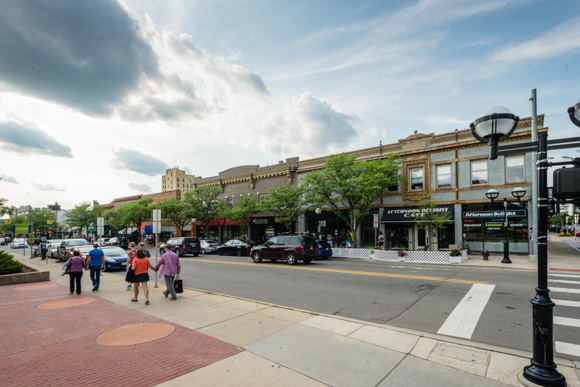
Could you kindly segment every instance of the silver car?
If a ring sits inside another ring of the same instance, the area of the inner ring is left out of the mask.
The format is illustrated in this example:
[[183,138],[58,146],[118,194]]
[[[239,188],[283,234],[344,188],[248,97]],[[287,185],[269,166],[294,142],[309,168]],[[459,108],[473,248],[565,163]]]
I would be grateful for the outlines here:
[[20,248],[24,248],[29,246],[26,240],[22,238],[14,238],[10,244],[10,247],[13,249]]
[[204,239],[200,240],[201,254],[213,253],[217,253],[217,248],[219,244],[217,241],[208,239],[202,240]]
[[59,239],[55,240],[53,239],[48,241],[47,252],[47,256],[51,258],[58,258],[58,248],[62,241],[63,240]]

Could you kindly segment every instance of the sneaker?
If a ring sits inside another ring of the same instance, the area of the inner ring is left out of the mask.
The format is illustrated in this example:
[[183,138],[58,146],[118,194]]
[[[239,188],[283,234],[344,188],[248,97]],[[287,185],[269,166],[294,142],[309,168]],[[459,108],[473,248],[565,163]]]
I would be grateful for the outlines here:
[[132,287],[132,285],[131,284],[127,286],[126,290],[130,290]]

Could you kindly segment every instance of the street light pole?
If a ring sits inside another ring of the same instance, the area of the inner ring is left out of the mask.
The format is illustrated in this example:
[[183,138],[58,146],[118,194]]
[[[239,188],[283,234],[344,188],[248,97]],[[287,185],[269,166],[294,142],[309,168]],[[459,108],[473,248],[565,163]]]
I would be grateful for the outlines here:
[[533,357],[530,365],[525,367],[523,373],[524,378],[531,382],[545,386],[566,386],[566,378],[556,370],[557,365],[554,361],[553,312],[555,304],[549,297],[548,280],[547,250],[548,246],[547,229],[548,202],[547,175],[548,164],[547,151],[547,134],[539,134],[538,173],[538,282],[535,298],[531,300],[533,311]]
[[502,262],[503,263],[511,264],[512,263],[509,257],[509,250],[508,229],[508,214],[507,205],[508,203],[506,198],[505,197],[503,202],[504,206],[504,212],[505,216],[504,221],[504,253],[503,257]]

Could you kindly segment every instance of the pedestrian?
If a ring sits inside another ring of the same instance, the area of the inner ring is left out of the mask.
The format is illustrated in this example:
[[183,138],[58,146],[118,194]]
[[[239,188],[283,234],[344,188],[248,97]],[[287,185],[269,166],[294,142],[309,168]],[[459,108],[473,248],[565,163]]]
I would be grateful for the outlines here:
[[149,259],[147,258],[142,250],[137,250],[136,256],[133,260],[132,264],[132,268],[134,271],[134,280],[133,284],[134,296],[130,301],[136,302],[138,301],[139,289],[139,284],[141,284],[143,288],[143,292],[146,300],[145,304],[149,306],[149,296],[148,283],[149,279],[148,268],[150,268],[155,271],[158,271],[150,263]]
[[40,246],[41,260],[46,260],[47,258],[47,253],[48,247],[47,242],[43,240],[42,242],[41,240]]
[[83,269],[86,269],[86,261],[82,258],[78,249],[74,249],[72,257],[68,259],[66,265],[69,269],[70,281],[70,294],[72,295],[75,291],[75,282],[76,284],[76,291],[77,295],[81,295],[81,280],[83,273]]
[[178,255],[172,251],[168,245],[165,244],[160,247],[165,250],[165,252],[155,267],[155,270],[158,271],[160,266],[163,266],[159,274],[159,275],[164,276],[166,285],[166,291],[162,292],[166,298],[170,293],[171,295],[170,300],[176,300],[176,294],[174,284],[175,275],[180,273],[181,266],[179,260]]
[[93,284],[93,288],[92,291],[99,291],[100,279],[101,271],[105,266],[104,253],[99,247],[98,243],[94,241],[93,245],[94,249],[89,251],[87,261],[87,265],[90,271],[90,277]]
[[347,237],[345,243],[346,241],[346,247],[348,248],[352,247],[353,239],[352,240],[352,235],[350,231],[347,231]]
[[126,290],[130,290],[132,288],[132,284],[134,281],[134,272],[132,269],[132,262],[133,260],[136,256],[137,251],[136,246],[134,242],[131,242],[130,246],[130,250],[127,253],[127,267],[126,282],[129,282],[129,284],[126,289]]
[[384,237],[382,231],[379,231],[378,233],[378,237],[377,241],[378,247],[380,250],[384,250]]
[[144,242],[140,242],[139,245],[139,249],[143,250],[144,253],[147,258],[151,258],[151,254],[150,254],[149,250],[144,247]]

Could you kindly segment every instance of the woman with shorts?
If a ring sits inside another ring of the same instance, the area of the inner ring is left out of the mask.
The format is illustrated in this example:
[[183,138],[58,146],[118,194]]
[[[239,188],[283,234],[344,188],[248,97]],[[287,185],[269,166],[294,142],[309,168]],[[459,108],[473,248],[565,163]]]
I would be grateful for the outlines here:
[[139,284],[142,284],[144,294],[146,300],[145,304],[149,306],[149,291],[147,286],[149,279],[148,268],[150,268],[155,271],[156,271],[154,267],[150,264],[149,260],[145,255],[144,250],[137,250],[135,259],[133,259],[131,268],[134,270],[134,281],[133,279],[134,298],[131,299],[132,302],[137,302],[139,293]]

